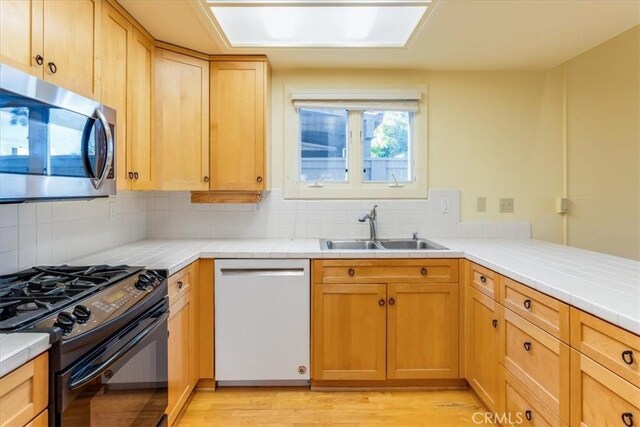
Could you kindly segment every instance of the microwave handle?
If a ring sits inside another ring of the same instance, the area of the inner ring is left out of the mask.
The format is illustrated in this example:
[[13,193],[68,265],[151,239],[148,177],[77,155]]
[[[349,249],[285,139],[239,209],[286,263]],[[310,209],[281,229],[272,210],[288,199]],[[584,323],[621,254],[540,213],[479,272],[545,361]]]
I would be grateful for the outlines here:
[[96,109],[94,113],[94,117],[101,122],[105,135],[107,147],[106,160],[102,171],[100,174],[99,178],[93,180],[93,184],[96,189],[100,189],[107,178],[113,161],[114,149],[114,140],[109,123],[102,111],[100,109]]
[[150,334],[156,329],[168,318],[168,311],[165,309],[160,317],[139,334],[133,338],[124,346],[106,360],[99,364],[92,367],[93,369],[86,373],[82,371],[80,372],[82,375],[78,377],[72,378],[68,386],[71,391],[83,386],[102,374],[104,372],[118,360],[132,350]]

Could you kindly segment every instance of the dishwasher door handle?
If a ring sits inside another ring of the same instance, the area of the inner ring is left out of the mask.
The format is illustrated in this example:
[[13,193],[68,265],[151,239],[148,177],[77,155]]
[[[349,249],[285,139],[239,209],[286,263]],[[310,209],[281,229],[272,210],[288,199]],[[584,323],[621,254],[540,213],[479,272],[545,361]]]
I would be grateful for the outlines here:
[[305,276],[305,268],[248,268],[244,269],[238,268],[223,268],[219,270],[221,276],[271,276]]

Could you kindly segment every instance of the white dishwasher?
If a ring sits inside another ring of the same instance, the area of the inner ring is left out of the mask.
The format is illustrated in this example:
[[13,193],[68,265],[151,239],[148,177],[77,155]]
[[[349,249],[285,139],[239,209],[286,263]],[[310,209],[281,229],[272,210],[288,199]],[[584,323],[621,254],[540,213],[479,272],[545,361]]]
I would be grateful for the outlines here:
[[234,259],[236,260],[215,260],[215,376],[220,386],[265,385],[305,385],[309,383],[310,335],[310,291],[309,260]]

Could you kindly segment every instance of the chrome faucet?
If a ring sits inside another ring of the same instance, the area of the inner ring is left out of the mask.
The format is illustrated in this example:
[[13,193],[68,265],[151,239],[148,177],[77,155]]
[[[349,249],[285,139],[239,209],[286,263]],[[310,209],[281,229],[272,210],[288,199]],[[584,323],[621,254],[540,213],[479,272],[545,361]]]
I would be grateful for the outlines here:
[[375,242],[376,238],[377,216],[377,205],[374,205],[373,209],[369,213],[365,213],[360,216],[358,220],[360,222],[364,222],[369,220],[370,232],[370,240]]

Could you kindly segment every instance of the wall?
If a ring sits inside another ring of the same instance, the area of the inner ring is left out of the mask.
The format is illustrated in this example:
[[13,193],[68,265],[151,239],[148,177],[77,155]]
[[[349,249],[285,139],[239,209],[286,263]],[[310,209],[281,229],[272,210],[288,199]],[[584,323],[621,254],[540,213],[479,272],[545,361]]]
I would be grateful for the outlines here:
[[640,25],[604,43],[565,63],[567,88],[566,109],[567,117],[567,196],[572,200],[572,211],[567,216],[567,241],[569,245],[636,259],[640,259]]
[[[90,201],[74,201],[12,204],[0,205],[0,274],[10,273],[36,265],[57,264],[91,253],[145,238],[147,225],[147,193],[120,192],[118,196],[105,199],[97,199]],[[116,213],[115,218],[109,219],[110,202],[115,205]]]
[[[428,85],[428,135],[418,143],[428,145],[428,179],[430,188],[458,188],[461,193],[461,218],[464,222],[487,221],[531,221],[534,238],[555,242],[562,242],[562,218],[554,210],[555,198],[562,195],[562,74],[558,72],[430,72],[404,70],[290,70],[286,71],[274,71],[272,78],[272,124],[270,160],[271,186],[276,189],[282,188],[283,174],[284,107],[290,101],[284,98],[285,85],[316,85],[330,87],[374,87],[378,85],[413,85],[424,84]],[[498,199],[502,197],[514,197],[515,208],[514,214],[498,214]],[[476,212],[476,201],[478,196],[487,197],[487,212]]]

